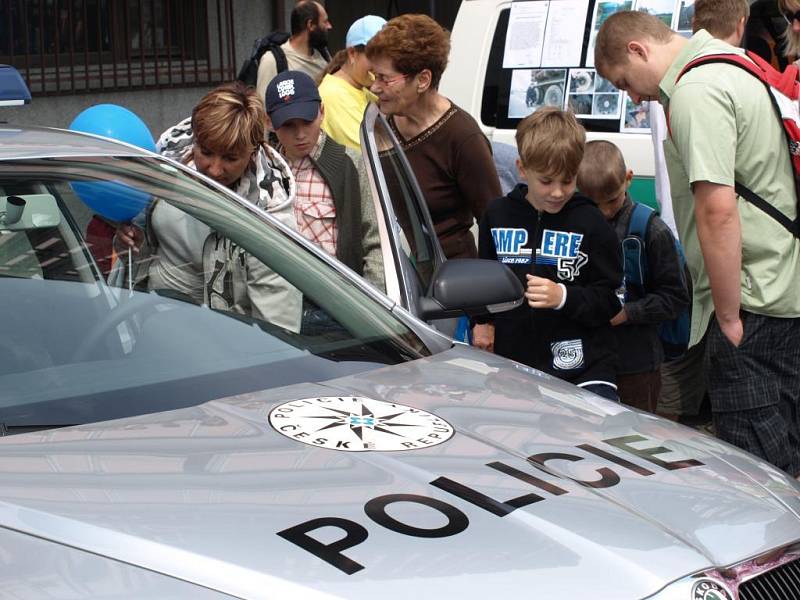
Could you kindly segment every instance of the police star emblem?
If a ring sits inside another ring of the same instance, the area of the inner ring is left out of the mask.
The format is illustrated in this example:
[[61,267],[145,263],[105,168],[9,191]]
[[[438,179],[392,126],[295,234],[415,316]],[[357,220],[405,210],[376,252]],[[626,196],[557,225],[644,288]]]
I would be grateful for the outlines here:
[[434,446],[449,440],[454,433],[453,427],[443,419],[427,411],[409,406],[367,398],[346,396],[309,398],[283,403],[270,411],[269,422],[276,431],[289,438],[308,445],[347,452],[415,450]]

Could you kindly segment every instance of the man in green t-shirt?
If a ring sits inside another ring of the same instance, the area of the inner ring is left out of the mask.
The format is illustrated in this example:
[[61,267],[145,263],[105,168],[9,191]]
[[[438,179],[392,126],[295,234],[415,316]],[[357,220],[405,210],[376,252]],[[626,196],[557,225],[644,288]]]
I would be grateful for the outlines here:
[[798,427],[798,397],[800,382],[800,246],[794,236],[764,212],[735,195],[734,184],[740,182],[792,219],[796,217],[796,199],[792,166],[782,128],[762,83],[738,67],[721,63],[696,67],[677,80],[685,65],[701,55],[742,52],[701,30],[688,40],[670,30],[659,19],[642,12],[620,12],[606,20],[596,38],[595,63],[600,74],[628,93],[634,102],[649,100],[660,101],[669,116],[671,137],[664,143],[676,221],[694,283],[691,346],[706,334],[706,372],[717,434],[723,439],[756,454],[796,476],[800,474],[800,431]]

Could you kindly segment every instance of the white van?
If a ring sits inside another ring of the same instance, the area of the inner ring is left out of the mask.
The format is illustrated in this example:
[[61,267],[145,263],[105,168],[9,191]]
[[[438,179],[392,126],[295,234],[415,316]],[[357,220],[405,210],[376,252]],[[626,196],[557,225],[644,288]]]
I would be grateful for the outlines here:
[[[654,156],[647,114],[626,102],[626,97],[593,71],[592,34],[607,15],[616,10],[632,8],[637,0],[552,0],[512,1],[506,0],[463,0],[452,31],[450,60],[441,82],[440,91],[475,118],[481,125],[490,140],[515,145],[514,134],[518,122],[538,106],[560,104],[574,110],[587,130],[589,139],[605,138],[621,148],[628,166],[636,174],[630,195],[638,201],[655,207]],[[563,48],[571,29],[575,41],[573,45],[571,64],[558,64],[558,57],[549,56],[549,63],[539,67],[528,65],[518,56],[509,58],[508,53],[517,53],[526,40],[519,35],[506,43],[513,4],[518,12],[513,16],[517,24],[524,25],[520,18],[533,19],[533,24],[524,29],[528,40],[537,36],[526,30],[537,27],[537,17],[519,13],[520,9],[543,11],[538,21],[545,45],[544,52],[553,55],[552,49],[557,42]],[[680,30],[690,27],[694,0],[675,0],[675,9],[671,16]],[[553,22],[562,28],[562,39],[555,41],[548,30]],[[568,13],[560,15],[556,12],[560,5]],[[503,67],[516,61],[522,67]],[[664,6],[663,1],[649,3]],[[639,5],[648,0],[638,0]]]

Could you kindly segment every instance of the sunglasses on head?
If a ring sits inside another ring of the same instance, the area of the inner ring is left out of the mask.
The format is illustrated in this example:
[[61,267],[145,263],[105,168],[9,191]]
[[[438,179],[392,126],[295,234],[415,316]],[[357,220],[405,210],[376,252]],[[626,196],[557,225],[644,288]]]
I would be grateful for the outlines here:
[[784,18],[790,25],[795,21],[800,22],[800,11],[793,12],[783,12],[782,14]]

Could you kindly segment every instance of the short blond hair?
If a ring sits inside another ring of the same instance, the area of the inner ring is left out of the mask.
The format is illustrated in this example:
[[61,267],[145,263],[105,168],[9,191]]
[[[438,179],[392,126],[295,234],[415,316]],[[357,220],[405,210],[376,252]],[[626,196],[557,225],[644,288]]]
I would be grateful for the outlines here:
[[[800,34],[795,33],[792,29],[791,24],[787,24],[782,37],[785,43],[784,46],[785,55],[792,59],[800,55]],[[788,4],[788,0],[778,0],[778,4],[779,10],[783,13],[789,12],[790,8]]]
[[584,194],[598,202],[604,202],[617,197],[624,188],[626,182],[627,170],[622,153],[616,145],[604,140],[596,140],[586,143],[584,156],[579,168],[577,178],[578,189]]
[[661,44],[667,44],[675,34],[665,23],[658,18],[647,13],[636,11],[622,11],[609,16],[602,25],[596,37],[595,44],[595,66],[602,75],[608,74],[608,69],[614,66],[627,65],[629,60],[627,54],[627,46],[632,41],[647,38]]
[[734,34],[741,19],[747,20],[750,13],[750,7],[747,0],[696,0],[694,12],[693,28],[695,32],[705,28],[714,38],[724,39]]
[[521,162],[524,168],[551,176],[566,176],[571,178],[575,176],[582,160],[586,141],[586,133],[572,112],[561,110],[555,107],[543,107],[521,121],[516,129],[516,142]]
[[202,146],[219,153],[235,152],[248,150],[252,151],[264,143],[266,131],[264,106],[255,89],[237,81],[217,87],[203,97],[192,111],[192,129],[195,140]]

